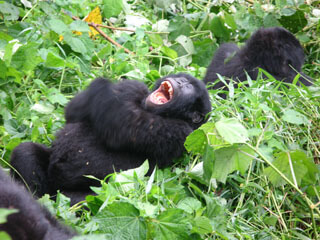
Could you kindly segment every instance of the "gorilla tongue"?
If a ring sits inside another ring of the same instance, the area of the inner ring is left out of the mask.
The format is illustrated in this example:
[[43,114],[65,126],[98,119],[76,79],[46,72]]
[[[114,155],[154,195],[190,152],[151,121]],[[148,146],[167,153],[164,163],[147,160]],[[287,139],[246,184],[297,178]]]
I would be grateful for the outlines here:
[[153,92],[150,96],[150,101],[155,104],[164,104],[171,100],[173,95],[173,88],[170,82],[168,81],[163,81],[158,89]]

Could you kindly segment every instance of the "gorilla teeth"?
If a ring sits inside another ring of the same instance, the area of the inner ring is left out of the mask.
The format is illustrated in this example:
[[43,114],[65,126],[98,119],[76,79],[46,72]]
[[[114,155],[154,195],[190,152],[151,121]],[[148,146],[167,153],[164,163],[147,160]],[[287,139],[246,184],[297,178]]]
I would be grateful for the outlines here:
[[154,103],[155,104],[164,104],[171,100],[173,96],[173,92],[174,92],[173,88],[170,82],[171,81],[163,81],[158,89],[151,94],[150,97],[150,101]]

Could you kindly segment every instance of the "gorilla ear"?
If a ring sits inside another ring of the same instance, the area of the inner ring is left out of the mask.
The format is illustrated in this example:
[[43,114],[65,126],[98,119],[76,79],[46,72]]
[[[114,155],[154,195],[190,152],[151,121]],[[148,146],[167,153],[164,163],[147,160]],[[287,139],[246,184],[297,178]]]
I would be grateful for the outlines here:
[[204,115],[199,112],[195,111],[194,113],[193,111],[192,118],[192,122],[196,124],[197,124],[203,121],[204,117]]

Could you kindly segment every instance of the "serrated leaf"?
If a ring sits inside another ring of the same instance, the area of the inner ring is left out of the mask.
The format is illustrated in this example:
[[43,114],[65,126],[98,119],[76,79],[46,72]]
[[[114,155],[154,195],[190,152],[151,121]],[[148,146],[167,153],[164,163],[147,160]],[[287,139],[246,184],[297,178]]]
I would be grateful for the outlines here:
[[[292,164],[294,175],[299,186],[301,183],[302,179],[307,182],[311,183],[315,181],[315,171],[316,167],[312,159],[308,157],[305,153],[299,150],[295,150],[297,151],[283,152],[276,154],[276,158],[272,164],[280,171],[290,180],[294,183],[293,179],[289,160]],[[280,186],[286,184],[285,180],[276,172],[270,167],[268,167],[264,170],[264,174],[268,176],[273,185]]]
[[188,197],[178,202],[177,208],[184,210],[186,212],[191,214],[195,211],[201,208],[201,203],[200,201],[196,199],[191,197]]
[[221,182],[225,183],[228,174],[234,171],[240,171],[243,175],[248,168],[255,155],[255,152],[247,146],[239,146],[235,145],[230,147],[221,148],[215,151],[214,152],[215,156],[213,160],[212,178],[215,178]]
[[219,121],[215,124],[217,130],[220,136],[227,142],[231,144],[238,143],[245,143],[248,139],[248,132],[244,126],[236,119],[230,118],[232,119],[223,119]]
[[109,239],[119,240],[124,239],[129,240],[146,239],[146,224],[144,219],[140,217],[140,211],[131,204],[126,202],[114,202],[102,210],[93,218],[100,226],[99,231],[106,234]]
[[309,124],[309,122],[306,116],[294,110],[290,109],[289,109],[285,111],[282,117],[283,120],[290,123],[299,125],[302,124]]
[[187,137],[184,145],[186,149],[188,152],[192,152],[195,154],[203,154],[206,146],[208,144],[206,135],[203,130],[199,129],[198,129],[194,131]]
[[194,222],[193,226],[192,231],[193,232],[200,234],[208,234],[212,232],[213,231],[212,226],[210,220],[206,217],[204,216],[194,217]]
[[123,9],[123,4],[122,0],[103,0],[104,7],[103,12],[105,17],[108,18],[119,15]]
[[224,39],[225,41],[229,40],[230,36],[230,32],[231,32],[225,25],[224,20],[219,16],[215,16],[212,20],[210,26],[210,28],[213,33],[216,37]]
[[178,239],[189,239],[188,234],[190,227],[187,216],[186,215],[184,211],[180,209],[175,209],[171,208],[163,212],[157,217],[157,221],[153,221],[152,224],[154,229],[153,238],[151,238],[157,240]]

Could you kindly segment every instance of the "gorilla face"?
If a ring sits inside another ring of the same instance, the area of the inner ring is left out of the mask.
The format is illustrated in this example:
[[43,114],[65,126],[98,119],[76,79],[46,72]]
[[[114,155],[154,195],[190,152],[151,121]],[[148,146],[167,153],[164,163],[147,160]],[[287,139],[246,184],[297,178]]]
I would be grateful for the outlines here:
[[145,101],[145,108],[149,111],[162,116],[169,116],[172,118],[182,119],[189,122],[194,128],[199,127],[205,120],[205,116],[210,110],[210,104],[208,95],[204,84],[192,76],[185,74],[178,74],[174,75],[170,75],[159,80],[156,83],[153,91],[148,96]]

